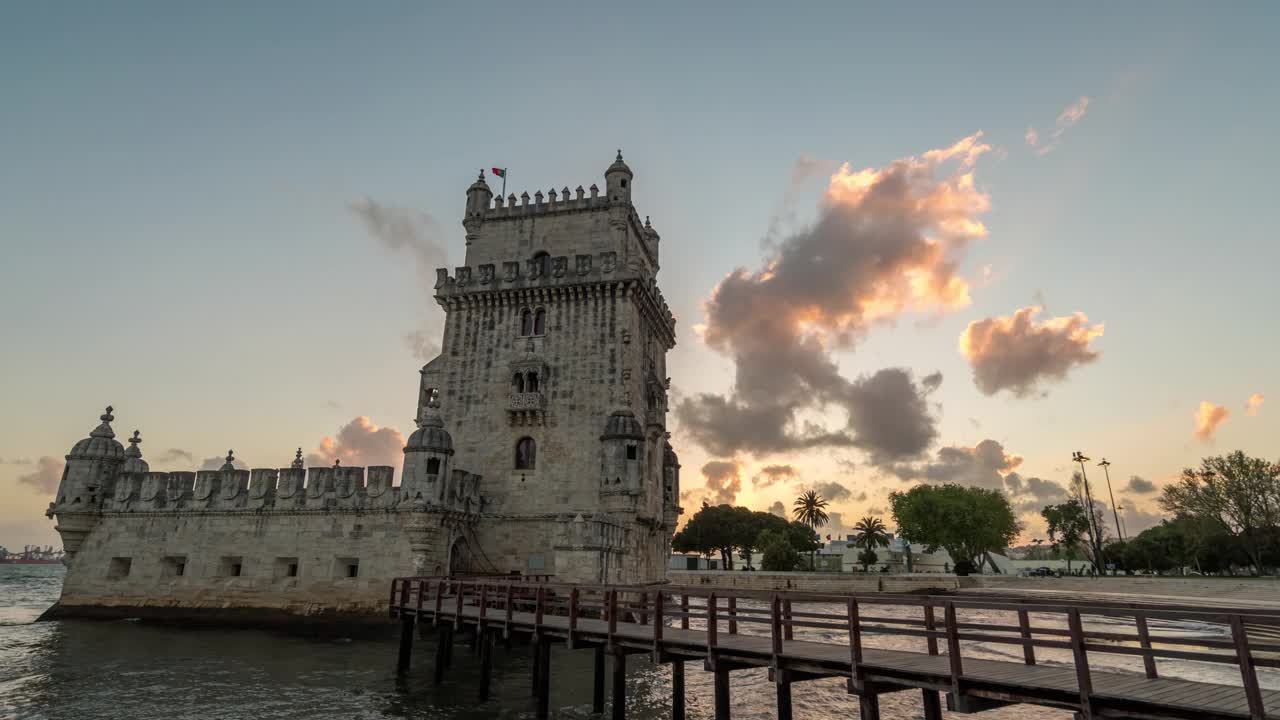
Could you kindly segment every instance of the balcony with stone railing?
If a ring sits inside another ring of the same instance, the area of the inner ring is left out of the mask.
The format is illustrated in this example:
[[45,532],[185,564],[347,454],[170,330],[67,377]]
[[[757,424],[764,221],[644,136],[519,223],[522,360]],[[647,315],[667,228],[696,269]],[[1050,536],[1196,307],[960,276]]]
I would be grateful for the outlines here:
[[545,396],[540,392],[510,392],[508,399],[507,409],[510,422],[514,425],[534,425],[541,424],[543,414],[545,410]]

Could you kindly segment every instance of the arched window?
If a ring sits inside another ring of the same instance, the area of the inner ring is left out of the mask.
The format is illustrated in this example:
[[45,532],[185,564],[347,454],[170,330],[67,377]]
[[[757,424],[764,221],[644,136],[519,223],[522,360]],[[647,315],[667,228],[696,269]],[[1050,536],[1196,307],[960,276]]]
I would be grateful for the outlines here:
[[534,317],[532,311],[526,308],[522,311],[521,318],[521,336],[527,336],[532,335],[534,330]]
[[440,458],[429,458],[426,467],[426,473],[429,475],[438,475],[440,471]]
[[515,469],[529,470],[534,469],[536,465],[536,445],[534,440],[530,437],[523,437],[517,441],[515,449]]
[[541,335],[545,334],[545,327],[546,311],[542,308],[538,308],[535,314],[533,330],[533,335]]
[[530,372],[528,378],[527,387],[529,392],[539,392],[539,387],[538,376],[536,372]]
[[515,373],[513,380],[513,391],[519,393],[523,393],[525,390],[524,376],[520,373]]

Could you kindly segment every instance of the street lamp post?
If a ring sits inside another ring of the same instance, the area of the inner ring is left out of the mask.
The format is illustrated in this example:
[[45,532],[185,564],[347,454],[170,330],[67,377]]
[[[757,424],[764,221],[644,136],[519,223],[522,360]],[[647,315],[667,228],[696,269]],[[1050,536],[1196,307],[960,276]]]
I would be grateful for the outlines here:
[[1073,461],[1078,462],[1080,466],[1085,495],[1086,512],[1091,534],[1094,553],[1094,567],[1100,576],[1103,572],[1102,542],[1093,508],[1091,491],[1087,478],[1085,463],[1091,460],[1080,451],[1074,451],[1073,456]]
[[1113,492],[1109,477],[1109,468],[1110,462],[1104,458],[1098,463],[1104,470],[1110,499],[1113,510],[1113,516],[1115,520],[1117,531],[1121,542],[1125,541],[1124,532],[1121,526]]

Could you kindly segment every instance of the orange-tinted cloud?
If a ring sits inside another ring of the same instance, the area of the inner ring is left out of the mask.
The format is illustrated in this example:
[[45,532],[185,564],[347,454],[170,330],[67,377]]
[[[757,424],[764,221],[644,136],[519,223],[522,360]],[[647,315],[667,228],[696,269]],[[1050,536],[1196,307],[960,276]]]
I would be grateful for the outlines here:
[[705,482],[702,494],[703,498],[712,505],[728,504],[732,505],[736,500],[742,486],[741,473],[742,467],[740,463],[735,460],[713,460],[704,464],[701,469]]
[[1265,399],[1264,395],[1260,393],[1253,393],[1248,399],[1246,403],[1246,408],[1248,416],[1257,416]]
[[1230,412],[1226,407],[1215,404],[1209,401],[1201,401],[1195,415],[1195,428],[1194,433],[1196,437],[1205,442],[1211,442],[1219,426],[1228,419]]
[[759,473],[752,477],[752,485],[756,488],[762,488],[771,486],[781,481],[794,479],[798,474],[796,470],[792,465],[786,464],[773,464],[763,467]]
[[1037,154],[1044,156],[1056,148],[1066,130],[1075,125],[1083,119],[1092,101],[1088,96],[1083,96],[1063,110],[1057,117],[1053,128],[1049,133],[1047,139],[1041,137],[1041,133],[1034,128],[1029,128],[1024,135],[1024,139],[1028,145],[1035,149]]
[[[727,395],[700,394],[681,402],[676,411],[684,432],[717,455],[745,451],[756,454],[819,446],[859,446],[877,458],[895,461],[924,451],[937,435],[924,397],[942,378],[919,384],[908,370],[891,367],[855,382],[840,375],[831,351],[850,348],[873,323],[891,321],[904,312],[949,312],[969,304],[969,283],[957,272],[965,246],[988,233],[980,217],[990,209],[989,197],[975,186],[973,164],[991,148],[976,133],[947,147],[894,161],[883,167],[855,170],[846,162],[830,178],[814,224],[780,241],[759,270],[735,269],[717,285],[704,306],[708,318],[701,336],[709,347],[733,358],[736,365],[735,391]],[[848,419],[844,428],[831,428],[797,422],[797,412],[828,406],[844,409]]]
[[1103,334],[1104,324],[1090,325],[1086,314],[1078,312],[1070,316],[1037,321],[1036,317],[1041,308],[1036,305],[1017,310],[1011,317],[994,317],[970,323],[960,338],[959,349],[972,366],[975,385],[987,396],[1005,389],[1020,397],[1029,394],[1046,381],[1063,379],[1072,367],[1095,361],[1101,354],[1090,348],[1090,342]]
[[325,436],[321,439],[316,450],[306,456],[308,466],[332,465],[336,459],[346,466],[390,466],[398,468],[402,465],[405,439],[398,429],[387,426],[378,427],[367,416],[358,416],[338,430],[336,437]]
[[918,480],[934,483],[957,483],[991,489],[1003,489],[1005,482],[1005,474],[1010,474],[1023,463],[1023,457],[1006,452],[1002,444],[995,440],[985,439],[973,447],[959,446],[948,446],[938,449],[935,461],[912,464],[901,464],[892,468],[892,472],[903,480]]

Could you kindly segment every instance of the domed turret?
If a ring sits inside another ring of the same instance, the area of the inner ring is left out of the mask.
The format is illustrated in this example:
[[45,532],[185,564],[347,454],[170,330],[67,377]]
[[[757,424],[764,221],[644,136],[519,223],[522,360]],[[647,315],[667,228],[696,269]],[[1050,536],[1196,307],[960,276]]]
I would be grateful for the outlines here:
[[433,392],[423,409],[422,415],[416,421],[418,428],[409,438],[404,449],[405,460],[402,472],[401,490],[403,498],[437,504],[442,503],[444,482],[450,475],[452,468],[453,445],[451,435],[445,428],[439,409],[438,395]]
[[464,223],[468,220],[484,217],[489,208],[493,194],[486,182],[482,168],[477,179],[467,190],[467,199]]
[[631,202],[631,189],[633,174],[630,168],[623,160],[621,150],[619,149],[614,163],[610,165],[605,174],[606,182],[606,195],[610,201]]
[[91,432],[90,436],[76,443],[68,454],[67,459],[88,460],[104,459],[111,461],[122,462],[125,458],[125,452],[121,443],[115,439],[115,435],[110,425],[114,418],[112,414],[113,408],[108,406],[104,414],[100,416],[101,424]]
[[600,436],[602,457],[602,490],[608,492],[624,491],[637,492],[641,490],[641,480],[646,461],[645,456],[645,436],[641,425],[631,410],[616,410],[607,419],[603,434]]
[[126,458],[120,468],[120,472],[125,473],[145,473],[149,472],[149,464],[143,459],[139,445],[142,441],[138,430],[135,430],[132,437],[128,440],[130,447],[123,452]]

